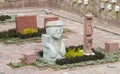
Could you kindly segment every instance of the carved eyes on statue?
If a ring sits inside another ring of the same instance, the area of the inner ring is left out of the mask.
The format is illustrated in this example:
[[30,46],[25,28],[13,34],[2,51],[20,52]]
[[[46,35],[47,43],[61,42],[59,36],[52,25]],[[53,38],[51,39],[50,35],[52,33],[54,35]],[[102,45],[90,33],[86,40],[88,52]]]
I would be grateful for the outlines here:
[[58,33],[62,33],[64,31],[61,29],[56,29],[57,34]]

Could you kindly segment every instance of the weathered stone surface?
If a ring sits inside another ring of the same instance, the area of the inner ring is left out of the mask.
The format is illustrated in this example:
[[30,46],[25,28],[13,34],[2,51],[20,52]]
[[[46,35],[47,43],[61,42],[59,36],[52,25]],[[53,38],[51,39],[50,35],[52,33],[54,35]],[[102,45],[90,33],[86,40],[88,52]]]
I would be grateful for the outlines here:
[[32,51],[28,51],[23,54],[24,55],[24,59],[26,64],[31,64],[35,62],[36,60],[36,54]]
[[93,15],[91,14],[85,14],[84,21],[84,34],[83,38],[84,36],[83,46],[84,52],[87,54],[85,55],[89,54],[87,55],[93,54],[92,49],[92,43],[93,37],[92,39],[93,32],[92,23]]
[[[117,12],[115,11],[116,5],[117,7],[120,3],[120,0],[116,0],[116,3],[113,2],[112,4],[112,2],[108,0],[107,2],[102,0],[92,0],[94,1],[87,0],[81,1],[83,0],[0,0],[0,9],[3,8],[14,8],[29,7],[33,6],[37,7],[35,6],[40,7],[49,7],[51,6],[55,8],[59,8],[67,11],[79,14],[81,16],[82,16],[86,13],[88,12],[92,12],[95,16],[99,18],[115,24],[119,24],[120,22],[117,20],[120,20],[120,15],[119,11]],[[109,11],[108,12],[107,7],[110,3],[112,6],[111,10]],[[101,9],[101,3],[104,3],[103,7],[104,5],[104,7],[105,8]]]
[[112,41],[108,41],[106,42],[105,43],[105,52],[111,53],[116,52],[118,51],[119,47],[119,43]]
[[57,59],[64,58],[64,56],[66,52],[64,43],[62,41],[63,27],[63,22],[61,21],[51,21],[47,23],[46,26],[46,34],[43,34],[42,37],[42,41],[43,53],[43,57],[45,60],[46,61],[51,64],[53,64],[56,60]]
[[35,6],[46,7],[47,6],[48,8],[49,4],[49,1],[51,0],[0,0],[0,9],[5,8],[17,8],[28,7]]
[[[81,0],[83,1],[80,0],[81,1],[80,2],[76,2],[76,0],[64,0],[65,1],[61,0],[51,0],[51,6],[55,8],[59,8],[70,12],[80,14],[78,15],[82,16],[87,13],[90,12],[92,12],[94,15],[95,16],[99,18],[100,19],[106,20],[106,21],[117,24],[120,23],[118,20],[115,19],[120,19],[119,16],[120,18],[120,13],[115,11],[115,6],[120,4],[120,0],[116,0],[116,3],[111,3],[111,1],[109,0],[107,2],[103,0],[91,0],[93,1],[89,0]],[[112,6],[111,10],[109,11],[108,12],[107,7],[110,3]],[[101,9],[101,3],[104,3],[104,9]],[[78,0],[77,0],[78,1],[80,1]]]
[[24,7],[24,0],[16,1],[18,0],[5,0],[4,5],[5,8],[17,8]]
[[55,21],[59,20],[59,17],[55,16],[51,17],[45,17],[44,20],[44,27],[46,30],[46,23],[50,21]]
[[5,2],[5,0],[0,0],[0,4],[1,3]]
[[17,16],[16,19],[16,32],[23,34],[25,29],[30,29],[37,30],[37,25],[36,16],[34,15],[30,15],[32,16]]

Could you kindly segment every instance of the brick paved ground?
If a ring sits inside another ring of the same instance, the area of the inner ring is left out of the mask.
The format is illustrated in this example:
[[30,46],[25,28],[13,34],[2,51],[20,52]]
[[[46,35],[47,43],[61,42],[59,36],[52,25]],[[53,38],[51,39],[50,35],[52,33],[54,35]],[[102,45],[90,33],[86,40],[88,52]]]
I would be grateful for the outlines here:
[[[55,71],[51,69],[42,69],[42,70],[31,66],[27,66],[17,69],[12,69],[6,65],[7,63],[12,62],[18,62],[20,57],[21,58],[23,57],[22,53],[31,50],[40,50],[41,48],[41,43],[35,43],[35,42],[23,44],[5,44],[1,42],[0,43],[0,72],[5,72],[7,74],[49,74],[47,73],[54,74],[119,74],[120,72],[120,62],[113,64],[117,67],[115,68],[108,68],[106,65],[108,64],[96,65],[83,67],[79,67],[65,70]],[[80,21],[81,23],[83,19],[81,18],[77,19],[77,20],[75,19],[79,17],[78,16],[62,11],[51,10],[53,11],[52,14],[48,15],[44,14],[42,11],[42,9],[37,9],[33,8],[35,9],[21,9],[7,10],[7,13],[6,10],[0,10],[1,12],[6,13],[14,14],[16,15],[20,13],[18,12],[23,13],[29,15],[33,14],[36,15],[37,15],[38,25],[39,27],[43,27],[44,23],[43,22],[43,17],[46,16],[60,15],[61,16],[60,18],[64,23],[65,24],[64,27],[67,28],[71,29],[73,32],[68,34],[64,34],[68,37],[63,39],[65,43],[66,46],[73,45],[79,45],[83,44],[83,24],[78,22]],[[114,32],[118,33],[115,31],[119,29],[119,27],[116,27],[115,30],[112,29],[112,33],[111,31],[110,33],[108,29],[110,29],[114,26],[110,25],[107,29],[104,29],[107,27],[103,25],[102,25],[96,20],[94,21],[97,21],[95,25],[99,24],[100,28],[99,26],[100,29],[96,28],[94,28],[94,33],[93,37],[94,39],[93,43],[93,47],[100,47],[104,48],[104,45],[105,41],[111,40],[115,40],[120,42],[120,38],[119,34],[117,35],[113,34]],[[15,28],[15,23],[4,23],[4,25],[2,24],[0,24],[0,31],[6,30],[10,29]],[[101,27],[106,27],[104,28]],[[108,23],[107,25],[109,25]],[[104,30],[106,31],[103,31]]]

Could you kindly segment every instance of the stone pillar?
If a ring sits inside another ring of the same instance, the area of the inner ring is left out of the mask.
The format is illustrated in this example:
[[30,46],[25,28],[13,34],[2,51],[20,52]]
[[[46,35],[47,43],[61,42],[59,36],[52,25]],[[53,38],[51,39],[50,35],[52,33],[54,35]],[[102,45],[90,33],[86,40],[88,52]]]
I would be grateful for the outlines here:
[[93,32],[92,23],[93,15],[91,14],[85,14],[84,21],[84,38],[83,45],[83,49],[86,55],[94,55],[94,53],[92,51],[92,43],[93,37],[92,39]]

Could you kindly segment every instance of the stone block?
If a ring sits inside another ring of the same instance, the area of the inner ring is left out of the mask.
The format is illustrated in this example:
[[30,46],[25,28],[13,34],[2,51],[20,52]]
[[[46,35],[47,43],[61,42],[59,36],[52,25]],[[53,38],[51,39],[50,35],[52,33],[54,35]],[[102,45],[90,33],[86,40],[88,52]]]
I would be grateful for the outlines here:
[[105,52],[111,53],[116,52],[118,51],[119,47],[119,43],[112,41],[108,41],[110,42],[105,42]]
[[45,17],[44,20],[44,27],[46,30],[46,23],[50,21],[55,21],[59,20],[59,17],[55,16],[51,17]]
[[37,30],[37,23],[36,16],[34,15],[30,15],[32,16],[17,16],[16,19],[16,32],[23,34],[25,29],[30,29],[38,31]]
[[24,60],[26,64],[31,64],[35,62],[36,60],[36,55],[33,51],[29,51],[27,52],[26,52],[22,55],[24,55]]

